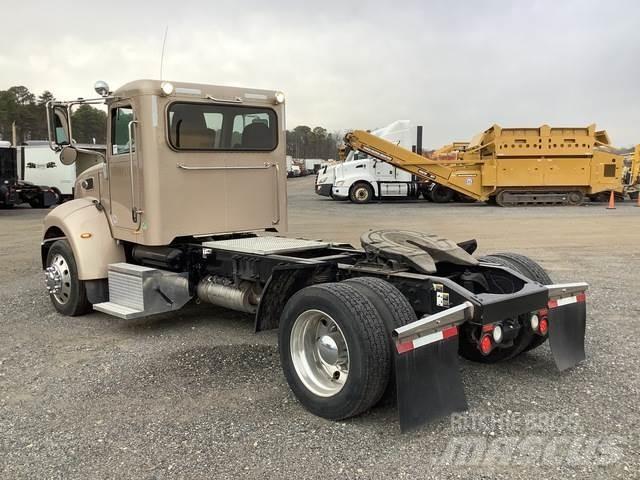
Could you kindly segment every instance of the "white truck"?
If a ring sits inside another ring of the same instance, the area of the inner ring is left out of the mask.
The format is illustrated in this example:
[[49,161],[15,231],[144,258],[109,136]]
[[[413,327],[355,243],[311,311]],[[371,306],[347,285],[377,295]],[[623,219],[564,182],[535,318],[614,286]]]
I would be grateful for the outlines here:
[[23,180],[38,185],[48,185],[59,197],[59,202],[73,198],[73,189],[76,178],[76,165],[65,165],[60,162],[59,155],[50,149],[48,142],[34,142],[21,146],[17,148],[17,157],[18,167]]
[[[417,181],[413,175],[383,162],[370,158],[365,154],[357,152],[350,152],[344,162],[322,166],[316,179],[315,192],[320,195],[329,196],[335,199],[349,199],[355,203],[367,203],[375,198],[381,199],[386,197],[405,198],[417,198],[422,194],[426,199],[430,183]],[[415,145],[421,149],[420,133],[422,128],[412,126],[409,120],[400,120],[371,133],[409,148]],[[413,141],[414,137],[418,139],[414,145]]]

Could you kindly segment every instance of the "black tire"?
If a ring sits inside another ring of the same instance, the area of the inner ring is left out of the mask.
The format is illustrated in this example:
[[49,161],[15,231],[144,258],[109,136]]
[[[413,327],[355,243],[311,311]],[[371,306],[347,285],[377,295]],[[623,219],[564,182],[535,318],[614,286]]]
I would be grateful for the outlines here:
[[39,197],[35,197],[28,202],[31,207],[31,208],[38,209],[43,208],[43,203],[41,198]]
[[[371,301],[353,286],[345,283],[326,283],[307,287],[297,292],[287,301],[280,320],[279,335],[280,358],[284,374],[293,393],[305,408],[316,415],[333,420],[339,420],[355,416],[369,409],[379,401],[388,384],[391,365],[391,358],[385,324]],[[328,396],[319,396],[306,386],[297,371],[292,358],[291,345],[292,330],[302,314],[316,310],[329,315],[341,330],[349,352],[349,370],[347,379],[339,392]]]
[[373,188],[367,183],[359,182],[351,187],[349,194],[349,198],[351,202],[359,204],[364,204],[368,203],[372,200],[374,195]]
[[[510,262],[514,265],[514,269],[526,277],[545,285],[551,285],[553,282],[546,270],[533,260],[523,255],[514,253],[506,252],[508,253],[499,253],[490,255],[494,258],[500,258]],[[525,352],[536,348],[545,343],[548,336],[534,335],[530,343],[524,350]]]
[[585,197],[584,192],[580,191],[572,191],[568,193],[567,198],[568,204],[574,206],[582,205],[584,202]]
[[393,285],[388,282],[378,278],[370,277],[359,277],[357,278],[349,279],[342,282],[353,286],[370,300],[384,321],[391,355],[391,366],[389,382],[381,400],[381,404],[393,403],[396,396],[395,374],[394,361],[395,357],[393,353],[395,346],[391,333],[395,329],[417,320],[417,316],[406,297]]
[[504,260],[516,266],[517,271],[527,277],[544,285],[548,285],[554,283],[544,268],[530,258],[520,254],[506,252],[504,253],[496,253],[489,256],[494,259],[499,258]]
[[77,265],[71,248],[67,240],[57,240],[50,248],[47,257],[47,266],[51,266],[57,255],[61,256],[64,260],[68,268],[69,276],[69,286],[70,290],[64,302],[57,298],[55,294],[50,294],[50,298],[56,310],[60,313],[69,316],[77,316],[85,314],[92,310],[92,306],[87,297],[86,293],[85,282],[78,279],[78,274]]
[[55,193],[57,197],[57,201],[53,204],[55,205],[58,205],[64,203],[64,197],[60,190],[56,187],[52,187],[51,190]]
[[441,185],[436,185],[430,192],[430,197],[434,203],[448,203],[453,201],[455,193],[454,191],[448,188]]
[[[469,324],[465,324],[461,326],[459,349],[460,355],[469,360],[481,363],[494,363],[512,358],[520,354],[528,349],[537,336],[526,325],[518,331],[518,335],[514,339],[512,345],[504,348],[496,347],[487,355],[483,355],[478,349],[476,340],[473,338],[472,334],[475,330],[473,326]],[[521,270],[521,265],[514,260],[510,255],[515,255],[520,256],[516,254],[505,254],[501,253],[484,256],[478,259],[482,262],[488,262],[500,265],[524,274]],[[524,323],[526,319],[520,317],[520,322]]]

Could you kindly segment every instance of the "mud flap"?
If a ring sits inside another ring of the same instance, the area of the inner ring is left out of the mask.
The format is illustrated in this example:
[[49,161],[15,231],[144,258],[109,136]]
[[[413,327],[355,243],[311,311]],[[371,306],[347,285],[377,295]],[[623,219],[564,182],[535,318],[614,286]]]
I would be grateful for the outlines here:
[[395,356],[397,399],[401,431],[404,432],[417,427],[429,421],[457,411],[462,411],[468,408],[458,364],[458,344],[457,327],[453,327],[442,332],[437,332],[415,340],[397,345]]
[[576,365],[586,358],[584,345],[586,325],[586,305],[584,293],[579,295],[558,300],[550,300],[548,306],[549,340],[552,353],[558,369],[563,371]]

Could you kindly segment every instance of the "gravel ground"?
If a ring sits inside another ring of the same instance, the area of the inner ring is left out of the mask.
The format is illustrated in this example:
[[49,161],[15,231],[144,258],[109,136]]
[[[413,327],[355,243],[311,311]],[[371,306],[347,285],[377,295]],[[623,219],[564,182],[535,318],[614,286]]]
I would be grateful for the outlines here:
[[39,241],[44,212],[25,208],[0,212],[0,467],[2,478],[437,478],[636,478],[640,469],[639,361],[637,274],[640,260],[638,241],[640,209],[626,203],[608,211],[602,204],[579,207],[498,208],[479,204],[440,205],[398,202],[358,206],[316,197],[309,178],[289,180],[291,234],[357,244],[360,233],[371,227],[403,228],[433,232],[459,241],[477,237],[481,252],[512,250],[537,258],[557,281],[583,280],[590,283],[586,362],[568,372],[557,373],[547,345],[507,363],[488,366],[460,361],[470,411],[428,425],[410,434],[400,434],[393,406],[380,407],[347,422],[329,422],[307,413],[292,396],[280,370],[275,332],[253,334],[251,317],[211,307],[192,305],[177,313],[127,322],[98,313],[71,319],[55,314],[44,291],[40,272]]

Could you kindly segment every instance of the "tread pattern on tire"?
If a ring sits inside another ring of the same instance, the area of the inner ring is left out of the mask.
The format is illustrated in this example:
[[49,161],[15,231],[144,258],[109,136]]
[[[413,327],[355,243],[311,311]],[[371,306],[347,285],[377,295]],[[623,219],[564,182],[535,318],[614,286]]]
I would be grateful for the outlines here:
[[331,283],[317,285],[317,287],[330,292],[337,297],[356,314],[354,320],[362,322],[365,344],[370,347],[366,349],[369,365],[373,366],[369,371],[371,377],[366,379],[367,390],[361,397],[360,402],[353,407],[352,411],[346,418],[357,415],[367,410],[380,400],[386,388],[390,371],[390,353],[387,345],[386,330],[382,319],[370,301],[352,286],[342,284]]
[[[340,420],[358,415],[374,406],[381,398],[388,384],[391,367],[391,356],[384,322],[371,301],[352,285],[341,283],[325,283],[309,286],[299,291],[290,298],[285,306],[281,319],[279,339],[281,359],[285,375],[290,386],[303,405],[315,414],[331,420]],[[301,383],[291,359],[291,353],[286,346],[289,339],[292,326],[296,319],[291,315],[297,315],[306,310],[314,308],[314,302],[304,300],[315,297],[323,303],[333,303],[346,316],[337,320],[343,326],[347,325],[358,346],[355,350],[360,352],[361,376],[357,377],[358,387],[351,386],[341,403],[325,410]]]
[[391,367],[387,386],[379,403],[386,404],[391,404],[395,402],[396,396],[396,388],[394,358],[394,351],[395,347],[391,332],[395,329],[417,320],[415,312],[408,300],[394,285],[382,279],[374,277],[356,277],[344,281],[343,283],[350,284],[362,289],[365,295],[369,292],[376,296],[384,303],[390,315],[382,318],[385,323],[387,339],[390,351]]
[[504,259],[516,266],[516,270],[531,279],[545,285],[551,284],[552,280],[546,271],[539,265],[528,257],[520,254],[508,252],[491,254],[490,257],[495,257]]
[[393,315],[390,318],[392,324],[387,326],[389,335],[393,329],[403,326],[417,319],[415,312],[404,295],[394,286],[388,282],[374,277],[356,277],[342,282],[348,284],[360,284],[369,288],[382,298],[383,298],[390,308]]

